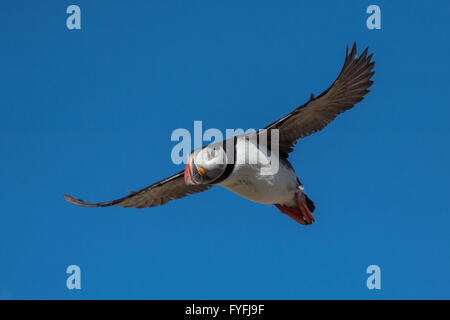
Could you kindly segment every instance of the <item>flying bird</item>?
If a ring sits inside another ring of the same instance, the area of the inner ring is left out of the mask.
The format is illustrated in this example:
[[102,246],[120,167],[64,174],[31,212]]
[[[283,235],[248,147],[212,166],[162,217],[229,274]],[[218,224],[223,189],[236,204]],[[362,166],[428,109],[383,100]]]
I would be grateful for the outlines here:
[[[349,109],[364,98],[373,82],[371,78],[374,74],[373,69],[375,62],[371,61],[374,54],[368,55],[367,47],[358,58],[356,42],[351,49],[347,48],[344,64],[338,77],[329,88],[316,97],[312,93],[309,101],[256,133],[238,135],[223,142],[211,144],[197,149],[191,152],[184,170],[170,177],[116,200],[97,203],[89,203],[68,195],[63,196],[70,203],[84,207],[100,207],[117,206],[142,208],[162,205],[172,200],[183,198],[191,194],[205,191],[216,185],[224,187],[244,198],[256,202],[275,206],[280,211],[302,225],[311,225],[315,220],[313,214],[315,207],[314,203],[304,192],[304,188],[287,158],[299,139],[321,130],[340,114]],[[267,141],[276,131],[278,138],[278,169],[271,174],[261,173],[273,163],[274,146],[270,141],[265,144],[259,143],[265,133]],[[246,161],[249,156],[256,156],[257,162]]]

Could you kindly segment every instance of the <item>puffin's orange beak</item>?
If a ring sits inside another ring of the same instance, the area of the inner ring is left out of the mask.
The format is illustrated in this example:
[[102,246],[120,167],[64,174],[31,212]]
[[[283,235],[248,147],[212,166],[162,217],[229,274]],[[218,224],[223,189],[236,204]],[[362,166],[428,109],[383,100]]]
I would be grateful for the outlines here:
[[189,185],[194,185],[196,184],[192,178],[191,170],[190,165],[191,161],[191,157],[189,157],[188,162],[186,165],[184,173],[184,179],[186,184]]
[[188,180],[190,179],[190,164],[189,161],[186,165],[184,173],[184,179],[186,184],[188,184]]

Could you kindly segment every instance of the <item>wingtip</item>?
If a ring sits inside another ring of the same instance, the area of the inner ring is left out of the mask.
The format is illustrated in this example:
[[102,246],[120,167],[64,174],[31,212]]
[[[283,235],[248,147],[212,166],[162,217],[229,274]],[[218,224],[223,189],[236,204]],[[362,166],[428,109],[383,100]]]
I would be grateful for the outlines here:
[[354,41],[351,51],[351,53],[352,55],[357,52],[357,45],[356,41]]
[[80,206],[83,207],[91,207],[94,206],[87,203],[80,199],[74,197],[67,194],[64,194],[64,199],[68,202],[74,205]]
[[366,47],[364,51],[361,53],[360,57],[364,59],[367,55],[369,48],[370,47]]
[[80,200],[75,198],[70,195],[66,194],[64,194],[64,199],[68,202],[72,204],[78,204],[76,203],[80,201]]

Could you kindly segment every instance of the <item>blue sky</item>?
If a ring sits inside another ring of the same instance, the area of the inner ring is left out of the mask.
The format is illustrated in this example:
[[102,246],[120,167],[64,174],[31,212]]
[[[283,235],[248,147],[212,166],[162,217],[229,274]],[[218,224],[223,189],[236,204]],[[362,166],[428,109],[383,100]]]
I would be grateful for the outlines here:
[[[450,9],[449,1],[297,1],[51,1],[3,1],[0,12],[1,65],[0,170],[0,299],[90,299],[94,298],[175,299],[339,299],[450,298],[449,174],[449,68],[450,44],[448,40]],[[342,66],[346,45],[357,41],[360,49],[369,45],[376,59],[375,83],[366,99],[321,132],[300,141],[291,160],[309,195],[317,204],[316,223],[308,228],[298,225],[272,207],[252,203],[218,187],[207,192],[151,209],[78,208],[63,201],[64,192],[92,201],[110,200],[148,185],[183,169],[170,161],[172,130],[179,128],[193,129],[193,120],[203,120],[203,128],[261,128],[305,102],[311,92],[317,94],[329,86]],[[73,3],[81,6],[82,30],[66,29],[66,7]],[[380,265],[382,290],[367,290],[365,268],[372,264]],[[381,30],[366,29],[366,8],[372,3],[381,6]],[[66,287],[67,265],[80,265],[82,289],[70,291]]]

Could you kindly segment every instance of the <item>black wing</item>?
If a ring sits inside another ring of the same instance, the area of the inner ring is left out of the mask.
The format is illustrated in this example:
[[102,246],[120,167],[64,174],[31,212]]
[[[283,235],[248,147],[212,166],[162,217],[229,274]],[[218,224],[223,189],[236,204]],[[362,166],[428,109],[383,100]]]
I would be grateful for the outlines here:
[[183,171],[159,182],[153,184],[141,190],[133,192],[129,195],[119,199],[105,202],[95,203],[88,203],[82,200],[73,197],[69,195],[64,195],[65,199],[72,204],[84,207],[98,207],[117,206],[143,208],[148,207],[153,207],[158,205],[162,205],[172,200],[183,198],[191,194],[208,190],[212,186],[204,185],[186,185],[184,179],[184,173]]
[[315,98],[311,94],[311,99],[306,103],[282,118],[274,122],[265,128],[270,131],[272,129],[279,129],[279,140],[280,154],[287,156],[292,150],[297,140],[319,131],[336,118],[336,116],[351,108],[357,103],[369,92],[368,88],[372,85],[373,81],[370,80],[374,73],[373,69],[375,62],[371,62],[373,54],[367,56],[368,48],[357,58],[356,42],[349,53],[348,47],[347,48],[345,62],[338,77],[328,89]]

